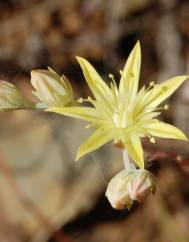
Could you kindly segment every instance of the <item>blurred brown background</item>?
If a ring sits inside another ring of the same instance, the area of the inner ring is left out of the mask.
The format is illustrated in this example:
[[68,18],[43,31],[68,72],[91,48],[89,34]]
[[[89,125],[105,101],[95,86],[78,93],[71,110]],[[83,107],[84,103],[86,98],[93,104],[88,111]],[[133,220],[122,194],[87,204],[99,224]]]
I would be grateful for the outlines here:
[[[151,196],[141,205],[135,205],[131,211],[114,211],[110,206],[104,195],[108,182],[114,174],[123,168],[122,158],[120,152],[114,149],[111,144],[107,145],[76,163],[74,161],[77,149],[90,131],[84,128],[85,123],[58,115],[36,111],[14,111],[0,114],[0,242],[23,242],[27,241],[38,242],[50,241],[63,242],[189,242],[189,147],[187,143],[170,140],[159,140],[154,146],[144,143],[148,168],[157,176],[157,192],[155,196]],[[184,0],[46,0],[0,0],[0,79],[12,82],[29,98],[33,99],[31,94],[30,75],[30,69],[51,67],[68,77],[78,97],[86,97],[89,93],[81,71],[74,56],[79,55],[90,60],[103,77],[108,79],[108,72],[113,73],[119,81],[119,73],[136,41],[140,40],[142,48],[142,68],[140,86],[153,80],[160,82],[172,76],[189,73],[189,1]],[[189,135],[188,115],[189,105],[189,82],[185,83],[169,101],[171,108],[162,115],[164,120],[174,124]]]

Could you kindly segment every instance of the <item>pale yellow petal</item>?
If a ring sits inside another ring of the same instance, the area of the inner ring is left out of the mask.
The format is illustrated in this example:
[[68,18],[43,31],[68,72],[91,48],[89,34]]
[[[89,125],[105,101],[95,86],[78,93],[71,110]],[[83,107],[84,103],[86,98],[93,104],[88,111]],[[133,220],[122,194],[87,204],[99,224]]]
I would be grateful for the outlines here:
[[113,138],[114,134],[114,132],[110,130],[106,129],[98,128],[89,138],[89,139],[82,144],[79,149],[76,159],[77,160],[88,153],[89,153],[97,149],[103,145],[108,142]]
[[104,125],[106,123],[105,120],[102,119],[99,113],[95,108],[85,107],[66,107],[62,108],[50,108],[46,110],[45,111],[58,113],[64,115],[71,117],[77,118],[80,119],[91,122],[97,125]]
[[123,99],[127,101],[127,103],[133,103],[131,102],[135,99],[138,88],[139,77],[140,73],[141,61],[141,51],[140,44],[141,43],[137,42],[130,54],[127,61],[125,66],[123,70],[122,76],[120,82],[119,89],[120,93],[123,98]]
[[60,81],[64,86],[64,87],[69,95],[73,97],[73,90],[71,84],[65,75],[62,75],[60,79]]
[[138,167],[143,168],[144,168],[144,164],[143,149],[141,143],[140,138],[137,134],[133,133],[132,133],[128,135],[127,135],[125,140],[123,140],[124,145],[127,150],[130,157],[131,157]]
[[150,121],[154,118],[160,115],[162,113],[160,112],[150,112],[148,113],[142,113],[136,117],[135,116],[135,121],[137,124],[141,122],[142,121],[150,120],[148,121]]
[[153,108],[158,106],[161,103],[175,92],[179,87],[188,77],[189,76],[176,76],[166,81],[159,85],[157,85],[152,89],[148,92],[146,94],[146,98],[144,97],[143,103],[143,107],[149,108]]
[[87,83],[93,94],[98,101],[102,101],[106,103],[109,106],[112,99],[112,94],[110,89],[107,85],[102,79],[92,65],[85,59],[81,57],[76,57],[83,71],[83,73],[87,82]]
[[104,103],[98,101],[92,100],[91,101],[91,102],[96,109],[99,113],[101,117],[107,120],[111,121],[112,119],[112,114],[111,110],[106,106],[108,105],[104,105]]
[[154,123],[150,123],[143,125],[143,129],[144,127],[150,135],[165,138],[177,139],[184,140],[188,140],[184,133],[179,129],[174,126],[171,125],[163,122],[152,122]]

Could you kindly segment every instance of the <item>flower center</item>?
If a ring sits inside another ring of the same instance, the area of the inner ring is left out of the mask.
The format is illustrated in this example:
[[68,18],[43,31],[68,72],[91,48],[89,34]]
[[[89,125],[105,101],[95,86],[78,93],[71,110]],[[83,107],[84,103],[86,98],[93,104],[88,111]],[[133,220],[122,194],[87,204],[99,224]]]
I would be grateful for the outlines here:
[[133,112],[129,110],[126,110],[126,108],[121,107],[119,111],[116,110],[113,115],[113,121],[116,128],[120,128],[124,129],[128,127],[133,124]]

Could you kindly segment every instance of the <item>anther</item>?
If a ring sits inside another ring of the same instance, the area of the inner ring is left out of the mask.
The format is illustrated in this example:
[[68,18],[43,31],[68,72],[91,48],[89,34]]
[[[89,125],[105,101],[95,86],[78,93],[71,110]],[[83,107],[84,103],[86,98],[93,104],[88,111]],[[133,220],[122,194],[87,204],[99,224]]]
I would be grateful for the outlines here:
[[113,73],[112,75],[110,72],[109,77],[114,83],[115,80],[114,75],[113,77]]
[[145,91],[147,92],[148,91],[155,86],[155,81],[151,81],[149,84],[149,85],[146,89]]
[[121,76],[123,75],[123,71],[121,69],[119,72]]
[[112,81],[114,86],[116,86],[116,82],[114,77],[113,74],[111,74],[110,72],[109,77]]
[[80,103],[87,102],[91,102],[92,100],[92,98],[88,97],[87,99],[81,98],[77,99],[77,102]]
[[151,81],[149,85],[152,87],[155,85],[155,81]]
[[92,127],[93,125],[94,124],[90,124],[84,127],[87,129],[88,129]]
[[78,99],[77,100],[78,103],[83,103],[84,99],[83,101],[83,98],[80,98]]
[[164,107],[165,110],[169,110],[170,107],[167,103]]
[[155,143],[156,142],[154,137],[151,137],[150,140],[151,143]]
[[147,110],[151,112],[154,111],[168,110],[170,106],[167,104],[162,107],[158,107],[153,109]]

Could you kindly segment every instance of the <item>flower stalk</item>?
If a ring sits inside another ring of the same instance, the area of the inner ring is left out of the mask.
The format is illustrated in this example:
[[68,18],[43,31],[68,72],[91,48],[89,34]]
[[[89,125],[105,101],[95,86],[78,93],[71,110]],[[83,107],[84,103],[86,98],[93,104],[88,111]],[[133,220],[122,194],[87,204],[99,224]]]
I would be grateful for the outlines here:
[[130,159],[130,158],[126,149],[123,149],[122,152],[123,156],[124,166],[126,171],[131,171],[136,170],[136,166],[134,164]]

